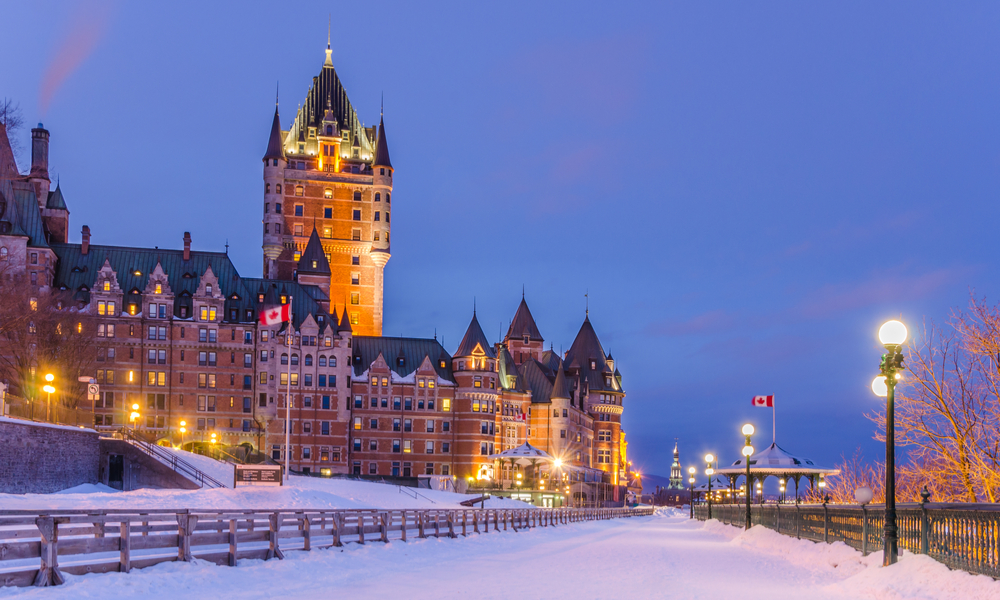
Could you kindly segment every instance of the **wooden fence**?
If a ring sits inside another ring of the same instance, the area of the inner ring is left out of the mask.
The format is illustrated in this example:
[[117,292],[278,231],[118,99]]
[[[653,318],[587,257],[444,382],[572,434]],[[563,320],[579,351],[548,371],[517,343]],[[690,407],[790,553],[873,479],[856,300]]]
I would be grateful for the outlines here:
[[[897,503],[898,549],[927,555],[945,564],[951,568],[1000,578],[1000,504],[968,503]],[[752,524],[764,526],[786,535],[827,543],[841,541],[865,554],[882,550],[884,527],[884,505],[766,504],[752,506]],[[712,517],[726,523],[742,527],[745,523],[745,505],[712,505]],[[695,517],[702,520],[708,517],[708,505],[695,505]]]
[[233,567],[240,558],[283,558],[286,551],[340,546],[346,543],[387,542],[391,539],[464,536],[474,533],[484,534],[589,521],[649,515],[654,511],[650,506],[637,508],[555,509],[331,510],[255,510],[231,511],[185,510],[64,510],[41,513],[26,511],[0,511],[0,586],[44,586],[64,583],[63,574],[125,572],[167,561],[189,561],[195,558]]

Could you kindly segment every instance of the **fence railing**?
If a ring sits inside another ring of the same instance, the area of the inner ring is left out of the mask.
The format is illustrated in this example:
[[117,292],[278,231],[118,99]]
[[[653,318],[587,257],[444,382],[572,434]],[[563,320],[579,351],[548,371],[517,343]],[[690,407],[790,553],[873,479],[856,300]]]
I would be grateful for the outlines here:
[[586,521],[650,515],[653,507],[608,509],[569,509],[317,510],[252,510],[218,511],[188,510],[70,510],[41,513],[26,511],[0,511],[0,586],[56,585],[64,582],[63,574],[123,572],[168,561],[205,560],[234,567],[240,558],[283,558],[286,551],[340,546],[349,542],[388,541],[392,539],[447,537],[551,526]]
[[2,415],[30,421],[94,428],[95,424],[95,411],[81,408],[71,408],[63,405],[55,399],[49,404],[46,397],[31,400],[6,393],[2,402]]
[[[928,555],[951,568],[1000,578],[1000,504],[936,503],[897,503],[898,547],[903,550]],[[884,505],[767,504],[751,506],[752,524],[762,525],[783,534],[827,543],[841,541],[865,554],[881,550],[884,530]],[[712,517],[726,523],[743,527],[745,523],[745,505],[712,505]],[[695,505],[695,517],[703,521],[708,515],[707,504]]]
[[174,454],[155,444],[151,444],[134,434],[130,429],[124,427],[119,430],[118,434],[136,448],[167,466],[176,472],[198,484],[203,488],[220,488],[231,487],[210,476]]

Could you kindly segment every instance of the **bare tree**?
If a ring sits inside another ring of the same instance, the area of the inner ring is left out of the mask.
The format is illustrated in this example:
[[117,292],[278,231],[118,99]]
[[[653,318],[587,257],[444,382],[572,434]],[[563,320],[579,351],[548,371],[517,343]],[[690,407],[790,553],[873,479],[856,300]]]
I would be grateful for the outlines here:
[[4,126],[12,150],[16,159],[23,162],[23,152],[24,148],[23,143],[19,135],[24,125],[24,120],[22,112],[19,105],[8,98],[4,98],[0,100],[0,125]]

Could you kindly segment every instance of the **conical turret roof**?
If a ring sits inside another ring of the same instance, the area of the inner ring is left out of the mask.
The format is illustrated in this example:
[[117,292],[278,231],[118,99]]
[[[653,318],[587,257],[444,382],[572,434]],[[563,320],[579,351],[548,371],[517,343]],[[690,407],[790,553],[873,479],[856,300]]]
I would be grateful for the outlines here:
[[565,376],[562,362],[560,361],[556,369],[556,375],[550,397],[552,399],[569,399],[569,387]]
[[523,338],[524,335],[528,335],[531,341],[536,341],[543,342],[544,340],[541,335],[523,296],[522,299],[515,313],[507,334],[507,338]]
[[385,132],[384,119],[380,117],[374,166],[383,166],[392,168]]
[[478,345],[486,356],[492,358],[497,358],[492,346],[487,339],[482,329],[474,312],[471,322],[454,356],[472,356],[476,347]]
[[276,105],[267,148],[263,160],[274,159],[285,159],[278,109]]
[[49,192],[46,204],[46,208],[51,209],[57,209],[66,210],[67,208],[64,197],[62,193],[60,184],[57,181],[57,188],[53,191]]
[[338,332],[347,331],[345,332],[353,333],[352,327],[349,319],[347,307],[345,306],[340,323],[338,328]]
[[297,271],[301,274],[312,274],[331,275],[331,270],[315,225],[307,244],[298,264]]

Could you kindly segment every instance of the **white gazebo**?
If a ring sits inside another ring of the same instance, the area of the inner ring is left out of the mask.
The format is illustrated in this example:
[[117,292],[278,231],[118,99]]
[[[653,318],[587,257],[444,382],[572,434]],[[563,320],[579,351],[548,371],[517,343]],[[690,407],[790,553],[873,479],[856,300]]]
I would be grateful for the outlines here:
[[[796,456],[779,447],[775,442],[765,449],[752,455],[749,459],[750,469],[750,486],[754,481],[758,481],[762,484],[771,475],[787,481],[794,480],[797,499],[799,479],[806,477],[814,488],[825,476],[840,474],[839,469],[824,467],[818,465],[810,459]],[[728,477],[731,489],[736,490],[736,480],[741,476],[746,476],[746,457],[741,457],[729,467],[715,469],[717,474]]]
[[494,478],[503,487],[514,486],[516,467],[530,467],[530,477],[534,479],[539,477],[539,467],[544,467],[561,466],[561,462],[546,452],[526,442],[521,445],[489,456],[497,465]]

